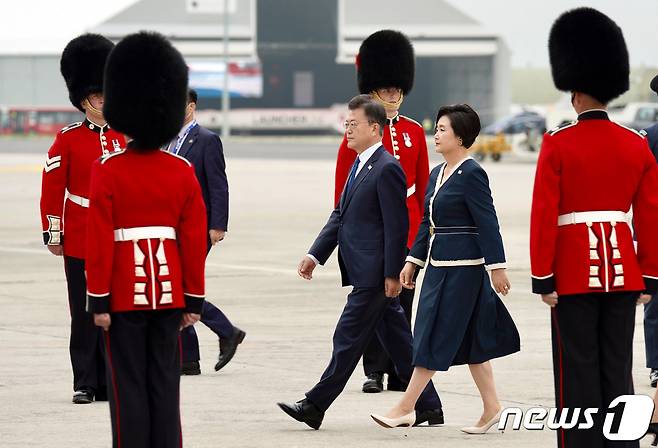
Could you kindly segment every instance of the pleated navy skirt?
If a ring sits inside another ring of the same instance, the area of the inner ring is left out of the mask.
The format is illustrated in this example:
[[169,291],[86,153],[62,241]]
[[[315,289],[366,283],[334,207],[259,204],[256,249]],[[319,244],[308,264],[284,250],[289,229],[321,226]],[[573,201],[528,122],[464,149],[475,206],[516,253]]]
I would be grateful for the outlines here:
[[476,364],[520,351],[520,343],[518,331],[509,313],[500,298],[492,288],[488,274],[483,265],[473,266],[436,267],[429,265],[425,274],[419,299],[414,331],[413,365],[437,371],[446,371],[451,365]]

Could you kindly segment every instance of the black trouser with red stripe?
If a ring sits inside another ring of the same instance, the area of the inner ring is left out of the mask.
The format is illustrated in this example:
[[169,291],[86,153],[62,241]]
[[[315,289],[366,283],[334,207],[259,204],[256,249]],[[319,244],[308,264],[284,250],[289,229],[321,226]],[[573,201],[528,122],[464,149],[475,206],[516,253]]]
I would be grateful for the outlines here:
[[93,315],[86,312],[86,291],[85,260],[64,255],[64,262],[67,281],[68,296],[71,319],[71,327],[69,348],[73,374],[73,387],[75,391],[86,389],[91,391],[98,397],[104,397],[106,393],[105,370],[102,330],[94,324]]
[[588,408],[596,408],[600,410],[594,418],[594,428],[587,430],[557,430],[558,448],[639,447],[638,441],[614,442],[607,440],[603,435],[603,421],[610,402],[619,396],[633,393],[632,372],[632,345],[634,332],[636,300],[639,293],[604,293],[560,296],[556,307],[552,309],[552,337],[556,408],[581,408],[581,412]]
[[108,371],[109,396],[114,448],[180,448],[182,444],[179,405],[180,361],[179,329],[182,316],[182,309],[174,310],[140,311],[112,313],[110,330],[105,335]]

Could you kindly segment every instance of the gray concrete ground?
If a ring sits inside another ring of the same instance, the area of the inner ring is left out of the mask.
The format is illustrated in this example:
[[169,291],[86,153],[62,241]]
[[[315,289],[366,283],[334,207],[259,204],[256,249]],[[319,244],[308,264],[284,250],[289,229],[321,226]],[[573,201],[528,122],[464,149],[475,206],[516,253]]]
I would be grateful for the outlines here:
[[[383,412],[401,396],[393,391],[370,396],[359,392],[364,373],[358,368],[343,393],[328,412],[320,432],[287,418],[275,405],[276,401],[296,401],[319,377],[330,357],[332,332],[348,291],[340,288],[336,258],[320,269],[311,283],[296,276],[296,265],[329,215],[332,198],[335,140],[317,143],[237,139],[226,144],[231,195],[231,217],[228,238],[212,251],[207,263],[207,296],[248,333],[234,360],[218,374],[212,370],[218,350],[216,337],[202,325],[198,326],[202,352],[202,376],[182,378],[181,393],[184,440],[188,447],[337,447],[427,446],[550,447],[556,443],[553,431],[495,431],[485,436],[468,436],[459,432],[458,427],[476,422],[481,412],[479,396],[466,367],[457,367],[434,377],[445,407],[446,426],[431,428],[413,428],[406,438],[403,430],[384,430],[370,421],[369,412]],[[50,255],[42,245],[38,207],[41,165],[48,143],[45,139],[0,140],[0,391],[0,445],[4,447],[110,447],[110,422],[107,404],[71,405],[71,380],[68,352],[68,313],[62,260]],[[504,406],[553,406],[549,311],[529,290],[528,225],[534,165],[521,163],[487,164],[509,259],[512,293],[505,301],[521,332],[522,352],[493,362],[499,393]],[[637,393],[651,394],[644,362],[642,312],[638,309],[634,369]],[[431,164],[439,163],[439,157],[432,153]]]

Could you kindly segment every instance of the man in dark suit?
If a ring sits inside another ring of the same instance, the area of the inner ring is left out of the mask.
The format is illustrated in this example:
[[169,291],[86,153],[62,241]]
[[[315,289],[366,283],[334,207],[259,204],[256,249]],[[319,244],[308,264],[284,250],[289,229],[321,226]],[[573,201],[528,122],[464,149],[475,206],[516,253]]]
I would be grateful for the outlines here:
[[[315,429],[319,429],[326,411],[344,388],[372,336],[376,335],[392,360],[400,378],[408,382],[412,372],[412,334],[398,298],[401,288],[399,277],[405,259],[408,222],[406,207],[406,182],[404,173],[398,162],[381,146],[382,130],[386,123],[386,114],[383,106],[373,101],[369,95],[358,95],[348,103],[349,111],[345,125],[348,147],[358,153],[338,205],[298,268],[299,275],[309,281],[316,265],[325,263],[335,248],[339,246],[338,257],[343,286],[354,286],[334,332],[332,358],[319,383],[306,393],[306,398],[292,404],[277,403],[281,409],[295,419]],[[416,424],[427,422],[431,424],[444,423],[441,402],[431,381],[421,395],[416,407]]]
[[[189,88],[184,125],[179,133],[167,147],[167,151],[185,158],[194,166],[197,178],[200,184],[207,211],[208,233],[207,247],[208,253],[214,245],[223,240],[227,230],[229,197],[222,142],[218,135],[198,125],[195,118],[195,114],[198,96],[195,90]],[[231,360],[245,336],[245,332],[234,326],[224,314],[210,302],[206,301],[201,314],[201,322],[213,331],[219,338],[220,351],[215,370],[219,370]],[[181,337],[183,354],[182,361],[182,375],[196,375],[200,374],[198,337],[192,325],[182,330]]]

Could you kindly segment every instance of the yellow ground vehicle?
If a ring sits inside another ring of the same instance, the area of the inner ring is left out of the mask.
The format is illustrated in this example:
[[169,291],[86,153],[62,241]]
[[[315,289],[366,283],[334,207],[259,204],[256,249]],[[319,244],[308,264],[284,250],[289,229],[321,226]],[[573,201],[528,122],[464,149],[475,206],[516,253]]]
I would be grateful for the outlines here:
[[490,155],[492,159],[496,162],[500,161],[503,153],[511,151],[512,148],[505,135],[502,132],[495,135],[480,135],[472,146],[471,148],[473,156],[476,160],[481,161],[485,159],[487,155]]

